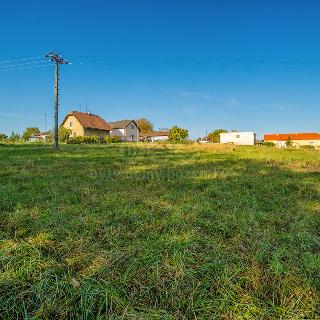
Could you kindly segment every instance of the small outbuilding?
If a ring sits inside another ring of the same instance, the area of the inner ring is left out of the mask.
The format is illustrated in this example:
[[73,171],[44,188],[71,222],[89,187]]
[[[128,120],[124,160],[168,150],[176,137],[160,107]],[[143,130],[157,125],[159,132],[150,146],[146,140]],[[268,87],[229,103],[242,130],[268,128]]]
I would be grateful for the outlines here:
[[225,133],[220,133],[220,143],[230,143],[238,145],[255,145],[256,141],[256,136],[255,132],[227,132]]
[[140,141],[147,142],[147,141],[150,142],[164,141],[169,140],[169,132],[167,131],[151,131],[153,132],[145,133],[140,133]]

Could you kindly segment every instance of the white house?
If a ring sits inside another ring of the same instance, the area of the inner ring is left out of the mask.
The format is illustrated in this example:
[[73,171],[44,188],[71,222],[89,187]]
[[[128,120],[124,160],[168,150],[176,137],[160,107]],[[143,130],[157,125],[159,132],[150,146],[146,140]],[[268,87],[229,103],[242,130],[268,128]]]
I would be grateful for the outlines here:
[[47,133],[41,132],[43,133],[35,134],[31,136],[30,137],[28,141],[31,142],[48,142],[49,140],[49,134]]
[[167,131],[151,131],[153,132],[145,133],[140,133],[140,140],[143,141],[148,141],[152,142],[169,140],[169,132]]
[[123,142],[138,142],[139,140],[139,129],[137,123],[133,120],[119,120],[121,121],[109,122],[109,124],[112,129],[110,133],[110,136],[119,136]]
[[227,132],[225,133],[220,133],[220,143],[231,143],[239,145],[255,145],[256,141],[256,134],[253,132]]

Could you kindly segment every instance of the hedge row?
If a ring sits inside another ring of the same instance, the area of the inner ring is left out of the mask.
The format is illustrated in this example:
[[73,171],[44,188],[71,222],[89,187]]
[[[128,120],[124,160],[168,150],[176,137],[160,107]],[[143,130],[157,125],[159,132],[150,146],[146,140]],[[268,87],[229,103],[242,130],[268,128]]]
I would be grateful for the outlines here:
[[109,136],[105,136],[102,140],[100,137],[96,136],[78,136],[74,137],[70,137],[67,141],[67,144],[88,144],[107,143],[117,143],[121,141],[120,137],[116,136],[111,137]]

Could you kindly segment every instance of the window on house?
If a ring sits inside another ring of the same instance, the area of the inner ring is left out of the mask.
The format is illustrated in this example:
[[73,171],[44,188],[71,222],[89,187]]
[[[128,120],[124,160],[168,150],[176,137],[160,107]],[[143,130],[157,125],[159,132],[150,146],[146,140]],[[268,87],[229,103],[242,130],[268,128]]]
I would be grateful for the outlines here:
[[310,145],[312,146],[316,144],[315,143],[314,141],[310,141]]
[[73,125],[73,121],[70,121],[69,126],[72,127]]
[[131,124],[131,129],[134,130],[134,126],[135,125]]
[[236,138],[239,139],[240,137],[240,135],[236,135]]

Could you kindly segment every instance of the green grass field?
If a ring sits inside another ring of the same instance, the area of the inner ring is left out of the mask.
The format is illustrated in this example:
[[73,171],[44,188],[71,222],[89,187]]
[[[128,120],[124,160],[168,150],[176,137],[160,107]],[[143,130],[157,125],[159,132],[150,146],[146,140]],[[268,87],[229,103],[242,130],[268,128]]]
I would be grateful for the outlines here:
[[130,144],[100,146],[62,146],[60,152],[54,152],[50,146],[30,145],[0,145],[0,312],[2,319],[320,319],[319,303],[320,279],[320,152],[313,150],[280,150],[264,147],[210,147]]

